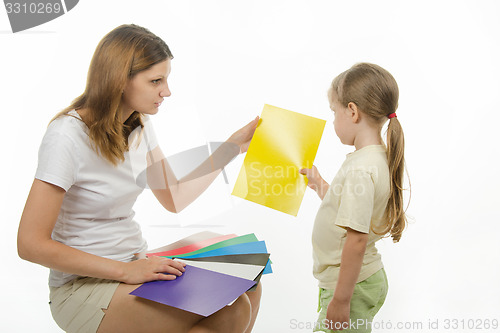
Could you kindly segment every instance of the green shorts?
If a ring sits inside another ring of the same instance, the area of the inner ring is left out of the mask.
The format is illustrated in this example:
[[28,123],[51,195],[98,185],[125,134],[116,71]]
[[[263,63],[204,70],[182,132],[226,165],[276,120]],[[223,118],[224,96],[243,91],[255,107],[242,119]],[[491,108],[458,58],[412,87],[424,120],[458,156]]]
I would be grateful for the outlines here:
[[120,282],[116,281],[85,277],[79,277],[67,283],[60,287],[50,287],[50,308],[54,319],[61,329],[70,333],[95,333],[97,330],[104,316],[104,310],[107,309],[117,287],[119,286]]
[[[356,284],[354,290],[350,305],[350,324],[349,329],[342,330],[343,333],[352,332],[371,332],[372,323],[375,315],[383,305],[388,291],[388,284],[385,270],[381,269],[367,279]],[[320,288],[319,295],[318,309],[319,315],[315,327],[314,332],[335,332],[327,328],[331,327],[326,319],[327,308],[334,295],[334,290]]]

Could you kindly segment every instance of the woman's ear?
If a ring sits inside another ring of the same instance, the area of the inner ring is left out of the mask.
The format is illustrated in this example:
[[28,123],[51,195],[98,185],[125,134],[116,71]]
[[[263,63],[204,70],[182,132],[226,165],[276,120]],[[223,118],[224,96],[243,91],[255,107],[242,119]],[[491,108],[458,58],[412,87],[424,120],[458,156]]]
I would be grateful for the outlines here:
[[361,115],[359,110],[358,109],[357,105],[353,102],[349,102],[347,106],[348,111],[353,123],[357,123],[360,121]]

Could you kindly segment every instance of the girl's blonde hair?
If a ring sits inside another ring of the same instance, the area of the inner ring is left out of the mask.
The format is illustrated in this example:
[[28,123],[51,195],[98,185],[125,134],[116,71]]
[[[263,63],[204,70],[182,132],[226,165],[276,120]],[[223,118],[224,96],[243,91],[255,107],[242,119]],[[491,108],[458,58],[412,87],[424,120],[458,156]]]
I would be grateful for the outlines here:
[[133,130],[139,126],[143,127],[140,113],[136,111],[124,122],[121,118],[122,94],[127,83],[135,74],[148,69],[154,65],[173,57],[166,43],[147,29],[136,25],[122,25],[109,32],[99,43],[94,53],[88,72],[86,87],[82,95],[75,99],[72,104],[56,115],[53,120],[73,110],[84,109],[88,110],[85,120],[89,130],[90,141],[95,151],[114,165],[124,161],[124,154],[128,149],[128,137]]
[[[360,111],[372,118],[381,128],[390,114],[395,113],[398,106],[399,90],[396,81],[388,71],[377,65],[366,63],[358,63],[339,75],[333,80],[331,88],[342,105],[347,107],[350,102],[356,104]],[[389,121],[387,132],[387,155],[391,182],[390,187],[390,195],[386,211],[387,226],[379,232],[372,229],[375,233],[383,235],[389,233],[395,242],[399,242],[407,221],[404,209],[403,194],[403,179],[405,167],[404,154],[404,134],[400,123],[396,117],[392,117]]]

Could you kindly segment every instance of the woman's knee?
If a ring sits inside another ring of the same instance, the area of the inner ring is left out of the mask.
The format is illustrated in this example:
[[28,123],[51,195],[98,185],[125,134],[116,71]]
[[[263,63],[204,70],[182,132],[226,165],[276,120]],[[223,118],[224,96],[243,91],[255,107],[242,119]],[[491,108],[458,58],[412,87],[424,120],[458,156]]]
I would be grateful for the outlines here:
[[239,331],[243,332],[249,324],[252,316],[252,305],[249,298],[246,294],[243,294],[230,306],[232,314],[230,319],[235,321],[234,325],[236,326],[234,331]]
[[252,313],[254,313],[258,312],[260,306],[260,302],[262,293],[262,287],[261,283],[258,283],[256,289],[253,291],[247,291],[246,294],[248,297],[250,301],[252,309]]
[[244,333],[250,323],[251,315],[251,304],[247,295],[243,293],[234,303],[223,308],[210,316],[205,318],[197,323],[188,333],[213,333],[217,332]]
[[241,315],[246,315],[244,314],[250,315],[252,306],[251,302],[247,294],[243,293],[231,306],[237,306],[236,311],[241,312]]
[[252,332],[260,307],[260,303],[262,292],[262,287],[261,283],[258,283],[257,288],[253,291],[247,291],[246,294],[249,298],[251,305],[251,319],[249,325],[246,330],[245,332]]

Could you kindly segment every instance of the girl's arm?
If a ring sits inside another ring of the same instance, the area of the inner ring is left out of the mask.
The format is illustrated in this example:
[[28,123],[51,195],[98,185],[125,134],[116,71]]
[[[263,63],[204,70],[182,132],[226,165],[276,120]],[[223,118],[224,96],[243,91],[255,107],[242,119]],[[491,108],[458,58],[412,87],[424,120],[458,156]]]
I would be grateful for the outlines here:
[[300,169],[299,172],[300,173],[304,175],[308,178],[308,187],[309,187],[315,191],[316,191],[321,200],[324,198],[329,188],[329,184],[322,178],[317,169],[314,165],[310,169],[304,168],[305,169]]
[[350,303],[352,296],[361,268],[368,240],[368,234],[356,231],[347,227],[347,236],[345,244],[342,251],[341,262],[339,277],[335,290],[333,298],[328,307],[327,312],[327,319],[333,323],[349,323]]
[[18,253],[21,258],[57,270],[71,274],[116,280],[131,284],[136,284],[154,280],[170,280],[182,274],[184,270],[182,265],[171,260],[155,257],[126,263],[104,258],[78,250],[53,240],[51,235],[61,207],[65,193],[63,189],[57,186],[35,179],[28,197],[21,219],[18,232]]
[[157,147],[147,155],[148,164],[147,177],[149,186],[158,200],[168,211],[176,213],[180,212],[202,194],[215,179],[225,166],[240,153],[246,152],[258,123],[260,117],[256,117],[254,120],[236,132],[225,142],[205,161],[189,174],[181,179],[177,179],[164,155],[159,147]]

